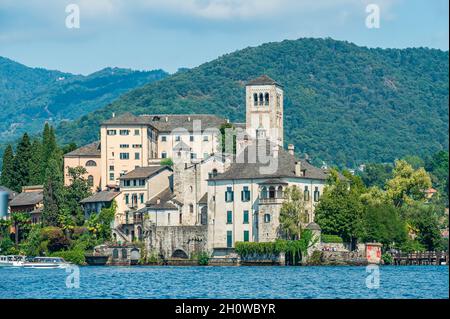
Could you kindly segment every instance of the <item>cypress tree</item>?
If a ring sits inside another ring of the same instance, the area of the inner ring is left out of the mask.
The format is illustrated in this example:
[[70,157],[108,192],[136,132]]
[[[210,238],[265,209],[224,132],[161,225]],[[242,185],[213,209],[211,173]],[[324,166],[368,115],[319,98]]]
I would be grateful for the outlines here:
[[46,173],[46,177],[44,187],[44,198],[43,221],[44,225],[51,226],[60,226],[60,213],[63,203],[64,190],[62,170],[59,164],[57,159],[53,157],[48,161],[48,165]]
[[41,142],[37,139],[36,139],[32,142],[31,148],[30,173],[30,184],[35,185],[40,185],[44,183],[44,173],[42,170],[42,161],[43,157],[42,150],[42,146]]
[[0,184],[4,186],[12,189],[14,184],[15,184],[14,169],[14,156],[13,149],[11,145],[8,145],[3,156],[3,163],[1,175],[0,180]]
[[17,147],[16,154],[14,158],[14,163],[13,168],[14,166],[15,185],[12,185],[12,189],[19,192],[21,191],[23,186],[29,185],[30,177],[29,173],[31,153],[31,145],[30,140],[27,133],[24,134]]

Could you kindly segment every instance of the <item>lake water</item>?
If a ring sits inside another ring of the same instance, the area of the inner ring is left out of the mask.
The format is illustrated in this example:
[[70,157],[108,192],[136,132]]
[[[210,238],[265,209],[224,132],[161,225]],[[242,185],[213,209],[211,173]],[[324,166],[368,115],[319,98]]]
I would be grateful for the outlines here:
[[[335,267],[171,267],[167,266],[131,267],[87,267],[80,267],[79,288],[66,288],[66,279],[69,274],[63,269],[28,269],[0,267],[0,298],[172,298],[328,298],[449,298],[449,266],[379,266],[379,288],[368,289],[365,279],[371,274],[366,271],[366,267],[351,267],[347,266]],[[377,282],[368,280],[374,286]]]

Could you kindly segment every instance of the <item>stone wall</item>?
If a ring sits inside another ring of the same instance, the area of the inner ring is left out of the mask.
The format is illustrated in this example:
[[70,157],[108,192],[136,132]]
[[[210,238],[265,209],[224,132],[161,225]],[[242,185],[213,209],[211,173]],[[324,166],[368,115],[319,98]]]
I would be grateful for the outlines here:
[[148,235],[144,239],[148,251],[158,254],[164,259],[169,259],[176,258],[185,259],[192,258],[195,253],[206,251],[207,237],[207,225],[201,226],[152,226],[148,228]]

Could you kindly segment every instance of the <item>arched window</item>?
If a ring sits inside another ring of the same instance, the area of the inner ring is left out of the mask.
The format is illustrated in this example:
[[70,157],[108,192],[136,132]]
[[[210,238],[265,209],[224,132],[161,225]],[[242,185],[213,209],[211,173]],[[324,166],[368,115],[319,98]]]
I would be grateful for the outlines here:
[[266,197],[267,199],[267,189],[268,188],[264,187],[261,189],[261,198],[265,199]]
[[310,199],[310,193],[308,187],[309,186],[305,186],[304,193],[304,201],[309,201]]
[[269,198],[275,198],[276,193],[275,188],[274,186],[270,186],[269,189]]
[[113,254],[112,252],[113,258],[114,259],[118,259],[119,257],[118,249],[114,248],[116,249],[113,249]]
[[97,166],[96,162],[92,160],[90,160],[86,162],[86,166],[91,167],[93,167]]
[[265,223],[269,223],[271,219],[271,215],[266,213],[265,215],[264,213],[264,221]]
[[89,175],[87,181],[88,181],[88,185],[92,187],[94,184],[94,177],[91,175]]
[[269,105],[269,93],[265,93],[265,104],[266,106]]
[[283,198],[283,187],[281,186],[279,186],[277,190],[277,198]]
[[263,93],[260,93],[259,96],[259,105],[263,105],[264,103],[264,98]]
[[122,250],[122,257],[123,259],[127,259],[127,250],[128,249],[124,248]]
[[254,106],[257,106],[258,104],[258,97],[257,93],[254,93],[253,96],[254,102]]
[[194,205],[193,204],[189,204],[189,212],[192,213],[194,212]]

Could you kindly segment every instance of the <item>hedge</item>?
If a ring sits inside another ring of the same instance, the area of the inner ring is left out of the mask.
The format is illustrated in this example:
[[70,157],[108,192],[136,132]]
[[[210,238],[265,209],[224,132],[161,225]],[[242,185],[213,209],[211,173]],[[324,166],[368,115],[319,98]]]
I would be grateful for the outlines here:
[[323,234],[321,236],[321,241],[324,243],[343,243],[343,239],[337,235],[333,235]]

